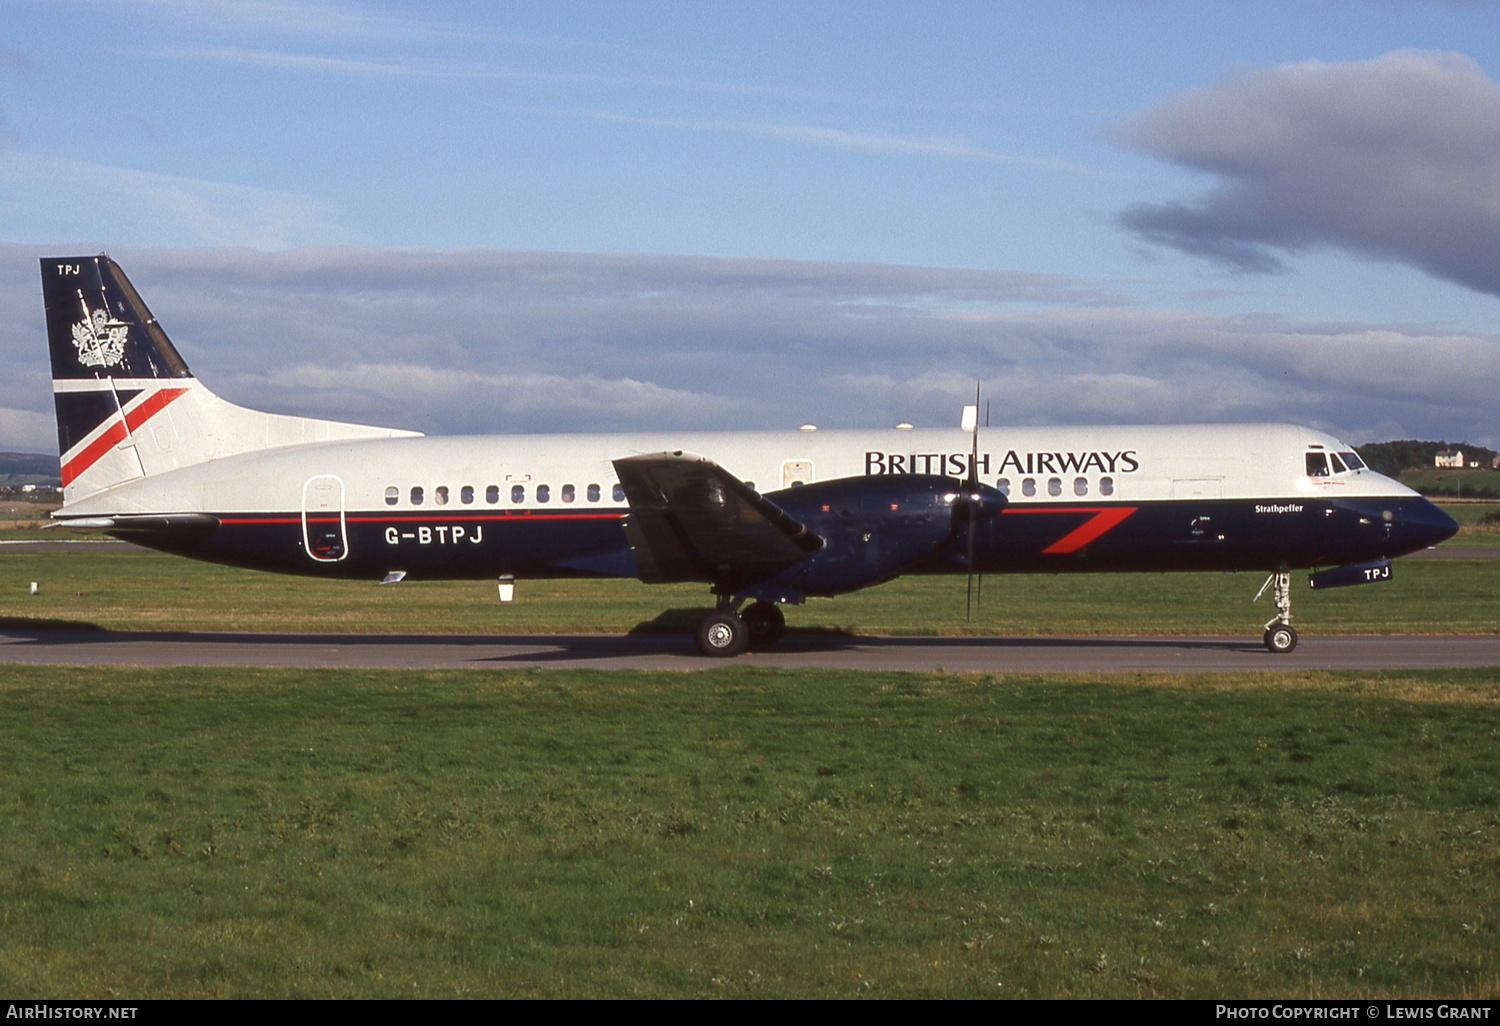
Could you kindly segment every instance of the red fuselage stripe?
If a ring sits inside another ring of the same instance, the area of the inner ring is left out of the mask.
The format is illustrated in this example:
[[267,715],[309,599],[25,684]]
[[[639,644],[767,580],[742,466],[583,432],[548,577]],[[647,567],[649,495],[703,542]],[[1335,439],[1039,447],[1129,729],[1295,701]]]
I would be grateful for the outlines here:
[[1042,554],[1070,554],[1095,540],[1115,527],[1137,511],[1138,507],[1076,507],[1054,508],[1041,507],[1005,508],[1002,514],[1085,514],[1090,516],[1084,523],[1049,546],[1042,550]]
[[[349,515],[344,518],[347,523],[425,524],[459,522],[489,522],[505,520],[616,520],[622,518],[625,511],[611,512],[556,514],[525,511],[506,511],[489,514],[451,515],[392,514],[388,515]],[[300,515],[283,516],[245,517],[226,515],[218,518],[222,524],[297,524],[303,522]],[[340,516],[326,510],[306,513],[306,519],[313,522],[336,522]]]
[[[490,513],[425,515],[417,512],[345,515],[347,524],[382,523],[394,526],[405,524],[438,524],[460,522],[513,522],[611,520],[621,519],[627,511],[612,511],[565,513],[544,513],[531,510],[509,510]],[[1136,512],[1139,506],[1083,507],[1032,506],[1005,508],[1003,514],[1040,514],[1056,516],[1087,516],[1082,524],[1042,550],[1042,554],[1071,554],[1102,536]],[[304,517],[296,514],[275,516],[220,516],[221,523],[228,525],[256,525],[301,524]],[[311,523],[338,523],[339,515],[328,511],[306,512],[305,519]]]

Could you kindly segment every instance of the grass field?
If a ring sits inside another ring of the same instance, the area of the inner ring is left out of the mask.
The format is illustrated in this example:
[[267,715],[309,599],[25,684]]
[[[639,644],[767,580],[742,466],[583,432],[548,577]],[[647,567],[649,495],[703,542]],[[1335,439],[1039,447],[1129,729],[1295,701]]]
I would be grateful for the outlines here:
[[[0,667],[0,992],[14,998],[313,997],[1500,997],[1500,670],[1093,678],[770,671],[732,665],[701,673],[150,670]],[[519,582],[519,602],[501,606],[489,584],[339,584],[254,574],[128,550],[0,553],[0,624],[88,623],[121,630],[622,631],[704,598],[702,588],[649,588],[629,582]],[[1248,604],[1260,582],[1248,575],[989,577],[980,616],[964,623],[962,579],[915,579],[791,611],[794,627],[882,632],[1103,633],[1256,633],[1270,609]],[[1296,594],[1298,625],[1309,631],[1495,631],[1500,559],[1400,562],[1389,585]]]
[[1500,524],[1479,522],[1487,515],[1500,515],[1500,502],[1489,502],[1473,500],[1461,502],[1440,502],[1439,505],[1461,525],[1459,534],[1445,544],[1455,546],[1500,546]]
[[1464,469],[1460,470],[1430,467],[1403,470],[1398,477],[1402,483],[1429,496],[1464,497],[1472,498],[1485,497],[1493,500],[1500,497],[1500,473],[1490,469]]
[[1495,671],[1093,679],[761,671],[728,666],[708,673],[140,671],[0,668],[0,991],[11,997],[974,997],[1500,997],[1500,674]]

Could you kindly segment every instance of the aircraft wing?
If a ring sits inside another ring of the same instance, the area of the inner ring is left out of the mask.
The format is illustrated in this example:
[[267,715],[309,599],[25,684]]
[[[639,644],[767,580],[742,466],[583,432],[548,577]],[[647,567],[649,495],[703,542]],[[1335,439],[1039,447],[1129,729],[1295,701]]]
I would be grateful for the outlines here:
[[612,461],[630,508],[623,525],[642,579],[650,583],[681,581],[708,581],[766,576],[795,563],[821,548],[822,541],[794,518],[727,471],[702,456],[679,451],[632,456]]

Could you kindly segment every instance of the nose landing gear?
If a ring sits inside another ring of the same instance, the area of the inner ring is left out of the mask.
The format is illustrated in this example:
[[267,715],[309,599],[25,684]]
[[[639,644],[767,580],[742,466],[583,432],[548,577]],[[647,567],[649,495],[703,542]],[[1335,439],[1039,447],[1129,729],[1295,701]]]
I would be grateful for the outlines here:
[[1297,646],[1298,638],[1296,631],[1288,624],[1274,623],[1265,630],[1263,641],[1268,650],[1274,653],[1284,653],[1291,652]]
[[1276,616],[1265,625],[1263,643],[1270,652],[1281,654],[1292,652],[1298,644],[1298,635],[1292,626],[1290,573],[1283,570],[1270,574],[1253,601],[1258,600],[1268,588],[1273,588],[1273,601],[1276,607]]

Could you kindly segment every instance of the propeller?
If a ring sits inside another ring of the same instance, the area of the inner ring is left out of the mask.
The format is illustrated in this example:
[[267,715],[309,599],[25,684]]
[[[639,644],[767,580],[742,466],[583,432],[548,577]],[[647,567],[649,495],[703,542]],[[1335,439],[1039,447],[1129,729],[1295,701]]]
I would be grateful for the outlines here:
[[[979,491],[978,472],[978,420],[980,392],[980,382],[976,380],[975,401],[974,406],[965,408],[962,424],[971,431],[971,456],[967,475],[962,485],[964,503],[966,507],[966,620],[971,619],[975,592],[975,534],[974,525],[981,511],[982,499]],[[979,580],[979,597],[982,604],[982,574]]]
[[961,429],[971,433],[970,457],[968,471],[958,485],[958,491],[952,498],[952,522],[950,538],[952,542],[958,542],[960,529],[965,532],[963,540],[967,570],[966,593],[966,619],[970,619],[977,600],[982,602],[982,575],[975,573],[977,543],[975,527],[979,521],[995,516],[1007,505],[1008,499],[1003,493],[979,480],[978,421],[980,383],[976,381],[976,399],[974,405],[964,406]]

